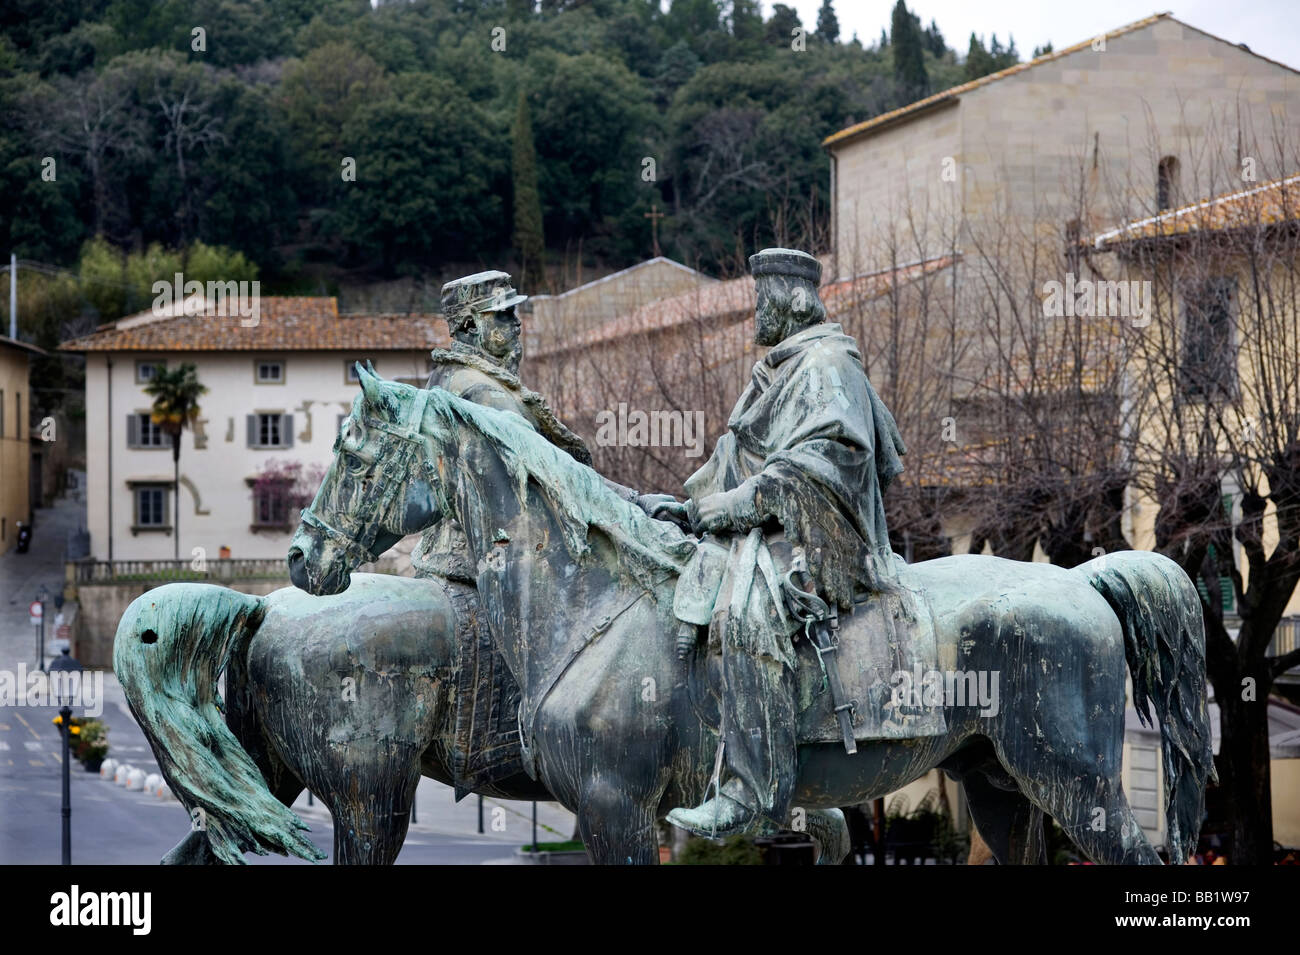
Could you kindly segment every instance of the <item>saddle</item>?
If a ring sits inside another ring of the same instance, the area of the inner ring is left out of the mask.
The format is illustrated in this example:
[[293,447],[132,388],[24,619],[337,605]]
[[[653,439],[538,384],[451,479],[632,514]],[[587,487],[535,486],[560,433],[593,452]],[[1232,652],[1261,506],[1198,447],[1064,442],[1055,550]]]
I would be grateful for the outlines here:
[[[899,583],[895,590],[857,594],[852,611],[840,615],[836,657],[846,698],[852,701],[852,736],[856,741],[912,739],[944,734],[947,728],[943,705],[928,705],[918,694],[894,692],[902,685],[912,687],[915,674],[937,671],[940,658],[937,635],[931,612],[920,590],[908,586],[906,569],[899,574]],[[842,740],[842,731],[827,678],[817,653],[808,639],[795,641],[800,739],[806,742],[836,742]]]
[[[947,728],[942,706],[927,705],[913,693],[895,693],[900,684],[911,686],[916,674],[937,670],[940,658],[936,629],[921,587],[910,584],[907,567],[902,565],[890,590],[859,593],[851,610],[838,616],[838,632],[829,639],[810,630],[794,633],[792,658],[796,675],[801,739],[807,742],[843,741],[850,753],[854,741],[919,738],[943,734]],[[674,615],[683,623],[704,626],[716,619],[720,598],[725,600],[730,551],[706,536],[680,578],[674,594]],[[714,632],[709,643],[711,652],[722,651]]]

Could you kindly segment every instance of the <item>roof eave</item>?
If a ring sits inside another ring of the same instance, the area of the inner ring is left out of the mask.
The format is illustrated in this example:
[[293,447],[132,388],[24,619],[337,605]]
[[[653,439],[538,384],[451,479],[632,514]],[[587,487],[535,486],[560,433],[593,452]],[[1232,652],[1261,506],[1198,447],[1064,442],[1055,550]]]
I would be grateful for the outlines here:
[[828,137],[821,146],[828,151],[832,151],[848,143],[857,141],[899,126],[947,108],[955,107],[962,97],[955,93],[942,96],[924,105],[907,110],[880,122],[871,121],[859,127],[850,127]]

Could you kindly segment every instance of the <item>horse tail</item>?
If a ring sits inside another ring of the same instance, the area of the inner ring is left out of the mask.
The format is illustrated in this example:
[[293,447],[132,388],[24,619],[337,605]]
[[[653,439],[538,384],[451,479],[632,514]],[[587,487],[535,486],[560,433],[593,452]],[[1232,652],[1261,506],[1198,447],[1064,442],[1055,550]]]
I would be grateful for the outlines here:
[[1171,862],[1181,864],[1196,847],[1204,808],[1204,792],[1207,781],[1216,781],[1206,697],[1205,635],[1201,599],[1191,580],[1173,560],[1153,552],[1123,551],[1097,558],[1078,567],[1106,600],[1122,625],[1127,665],[1131,676],[1134,708],[1143,724],[1151,725],[1150,704],[1154,704],[1161,735],[1168,846]]
[[228,864],[244,864],[244,852],[293,854],[313,862],[324,855],[300,833],[309,828],[270,792],[259,769],[226,724],[217,683],[234,653],[246,653],[249,641],[265,615],[264,599],[208,584],[175,583],[153,589],[132,602],[119,623],[114,643],[114,668],[135,718],[147,736],[165,779],[207,837],[216,859]]

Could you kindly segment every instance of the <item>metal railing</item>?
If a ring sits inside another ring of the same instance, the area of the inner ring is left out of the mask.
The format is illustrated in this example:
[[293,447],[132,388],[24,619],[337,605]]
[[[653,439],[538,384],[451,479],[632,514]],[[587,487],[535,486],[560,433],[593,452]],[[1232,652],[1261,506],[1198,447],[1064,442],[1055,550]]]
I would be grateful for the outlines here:
[[[135,581],[202,581],[218,583],[236,580],[288,580],[288,570],[284,558],[225,558],[208,560],[197,566],[194,560],[118,560],[110,561],[82,560],[68,563],[67,582],[77,585],[88,585]],[[390,557],[358,569],[375,573],[396,573],[398,563]]]
[[107,561],[85,560],[70,563],[72,582],[79,584],[91,584],[138,580],[197,580],[268,579],[288,578],[288,572],[284,559],[227,559],[207,560],[196,567],[196,562],[191,560],[121,560]]

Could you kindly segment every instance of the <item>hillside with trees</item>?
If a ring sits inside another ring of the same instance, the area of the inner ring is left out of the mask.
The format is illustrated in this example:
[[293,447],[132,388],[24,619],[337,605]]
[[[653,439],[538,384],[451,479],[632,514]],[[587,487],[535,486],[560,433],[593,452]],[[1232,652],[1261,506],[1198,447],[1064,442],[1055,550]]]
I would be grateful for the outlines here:
[[[0,249],[81,275],[83,255],[102,265],[106,244],[123,256],[158,246],[182,257],[198,242],[254,264],[266,291],[322,293],[350,283],[418,277],[434,292],[443,277],[467,269],[500,265],[528,275],[530,289],[563,287],[578,272],[623,267],[651,253],[651,204],[666,214],[658,228],[663,253],[707,269],[724,270],[740,252],[795,238],[813,245],[827,212],[828,165],[819,143],[828,134],[924,95],[1018,61],[1015,51],[971,37],[959,58],[932,19],[928,27],[900,0],[877,40],[842,36],[832,0],[824,0],[815,23],[803,24],[794,9],[778,2],[766,20],[756,0],[541,0],[421,0],[372,6],[364,0],[15,0],[0,15]],[[117,317],[100,309],[106,295],[88,300],[98,319]],[[129,284],[124,257],[118,292]]]

